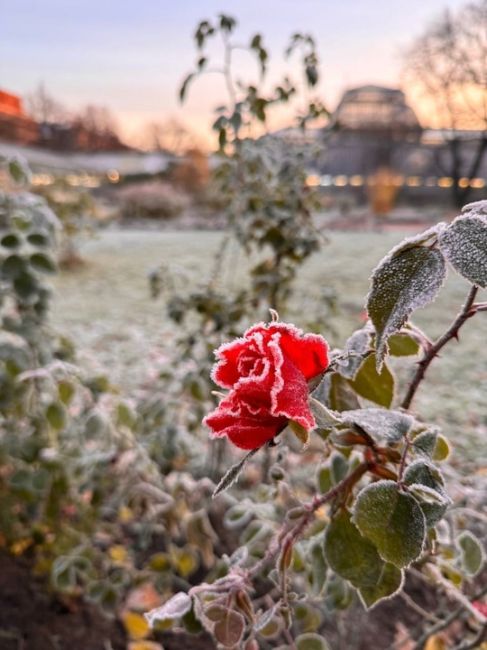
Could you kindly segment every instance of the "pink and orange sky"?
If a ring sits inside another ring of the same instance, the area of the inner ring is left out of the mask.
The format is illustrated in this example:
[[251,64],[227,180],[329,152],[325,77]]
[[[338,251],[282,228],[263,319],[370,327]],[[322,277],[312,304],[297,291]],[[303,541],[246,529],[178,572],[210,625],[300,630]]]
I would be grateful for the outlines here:
[[[183,77],[194,66],[195,52],[192,36],[197,21],[223,12],[233,14],[239,21],[238,40],[244,44],[256,30],[261,32],[271,53],[270,80],[278,80],[286,71],[297,77],[297,62],[284,62],[282,54],[290,34],[295,31],[309,31],[316,37],[322,63],[320,84],[317,93],[332,109],[346,87],[368,83],[396,86],[400,84],[401,52],[444,8],[456,9],[465,3],[461,0],[237,0],[230,2],[211,0],[120,0],[115,1],[99,0],[0,0],[0,87],[21,95],[31,92],[42,81],[51,94],[73,111],[87,104],[105,105],[116,115],[123,137],[136,142],[145,123],[176,117],[194,131],[202,141],[209,142],[213,107],[225,102],[225,90],[221,79],[209,76],[195,84],[182,108],[177,100],[177,89]],[[238,74],[247,80],[258,79],[257,69],[251,58],[243,52],[236,60]],[[283,126],[288,117],[283,113],[276,118],[274,126]],[[430,117],[416,104],[424,123]]]

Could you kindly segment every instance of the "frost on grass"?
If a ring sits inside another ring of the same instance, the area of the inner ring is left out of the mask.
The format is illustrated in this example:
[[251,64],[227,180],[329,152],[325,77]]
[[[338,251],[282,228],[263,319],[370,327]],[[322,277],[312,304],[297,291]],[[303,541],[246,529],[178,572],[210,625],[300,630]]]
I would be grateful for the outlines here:
[[[473,284],[483,288],[487,288],[487,201],[479,203],[486,205],[483,213],[480,209],[473,210],[465,215],[456,218],[441,234],[439,240],[441,251],[457,272]],[[469,204],[473,207],[478,204]]]
[[376,331],[377,367],[381,367],[389,336],[399,331],[413,311],[430,303],[435,299],[444,281],[446,274],[446,264],[441,251],[433,247],[446,224],[441,223],[414,237],[406,239],[397,246],[381,261],[372,274],[372,286],[367,298],[367,309]]
[[353,521],[363,535],[373,543],[382,559],[393,564],[399,568],[406,567],[419,557],[422,551],[426,532],[425,517],[416,499],[409,494],[400,490],[399,486],[394,481],[384,480],[364,487],[358,495],[354,510]]

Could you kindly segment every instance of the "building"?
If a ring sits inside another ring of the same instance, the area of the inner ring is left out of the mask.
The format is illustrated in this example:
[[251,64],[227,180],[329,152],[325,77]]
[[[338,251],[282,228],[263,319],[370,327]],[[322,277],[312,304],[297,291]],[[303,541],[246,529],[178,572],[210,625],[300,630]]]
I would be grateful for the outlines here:
[[18,96],[0,89],[0,141],[22,145],[32,145],[58,151],[73,152],[110,152],[125,151],[129,149],[118,137],[113,131],[88,128],[80,119],[67,123],[40,123],[28,116],[24,110],[22,99]]
[[315,133],[315,140],[318,144],[318,153],[310,161],[311,183],[338,190],[349,189],[359,198],[364,198],[378,177],[396,187],[396,199],[406,198],[410,203],[416,200],[420,203],[426,198],[449,200],[451,193],[444,190],[456,185],[461,188],[470,187],[473,200],[484,198],[487,194],[487,146],[481,163],[472,179],[468,175],[480,145],[487,137],[484,131],[455,131],[454,139],[460,142],[462,154],[461,168],[454,169],[451,148],[452,134],[441,130],[423,129],[402,90],[371,85],[346,90],[327,126]]
[[39,139],[39,125],[25,114],[21,98],[11,93],[0,90],[0,139],[8,142],[12,142],[24,145],[35,144]]

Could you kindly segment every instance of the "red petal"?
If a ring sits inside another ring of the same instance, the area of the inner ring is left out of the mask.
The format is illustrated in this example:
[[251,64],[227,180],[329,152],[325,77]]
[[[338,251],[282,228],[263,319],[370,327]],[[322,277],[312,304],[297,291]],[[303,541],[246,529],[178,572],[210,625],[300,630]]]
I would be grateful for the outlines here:
[[237,365],[239,354],[248,347],[249,342],[242,338],[239,338],[234,341],[225,344],[219,347],[215,352],[218,361],[213,368],[211,376],[215,383],[224,388],[231,388],[239,380],[240,376]]
[[237,447],[248,450],[260,447],[268,441],[275,437],[285,426],[287,422],[285,418],[279,418],[268,416],[253,416],[249,414],[239,414],[228,409],[225,404],[226,400],[223,400],[221,404],[211,413],[205,418],[204,423],[213,430],[213,437],[220,437],[227,436]]
[[259,332],[267,339],[271,338],[274,333],[279,332],[281,335],[281,348],[285,356],[287,356],[302,373],[307,381],[324,371],[328,367],[329,361],[328,353],[329,349],[328,345],[324,338],[319,335],[313,334],[305,334],[293,324],[283,323],[272,323],[267,326],[262,322],[249,329],[245,334],[245,336]]
[[311,412],[309,406],[309,391],[305,377],[287,357],[283,355],[283,360],[278,372],[276,369],[276,382],[271,394],[272,402],[272,408],[271,413],[275,416],[281,416],[295,421],[308,430],[314,429],[316,423],[314,417]]

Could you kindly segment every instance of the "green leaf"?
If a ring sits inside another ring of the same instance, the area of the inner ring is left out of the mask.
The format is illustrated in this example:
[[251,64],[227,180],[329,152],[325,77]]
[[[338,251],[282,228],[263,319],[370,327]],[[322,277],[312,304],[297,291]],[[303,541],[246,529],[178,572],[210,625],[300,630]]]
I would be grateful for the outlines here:
[[[379,367],[383,360],[388,339],[391,335],[399,331],[413,311],[428,304],[434,300],[442,285],[446,274],[446,263],[440,250],[417,244],[431,231],[427,231],[413,240],[407,240],[391,251],[387,257],[382,260],[372,274],[372,285],[367,300],[367,309],[376,331],[377,363]],[[438,235],[436,229],[426,241],[428,241]]]
[[401,588],[403,579],[402,571],[396,567],[383,561],[373,543],[364,537],[352,522],[348,511],[342,510],[333,519],[327,528],[325,535],[325,557],[331,568],[339,575],[350,582],[359,592],[364,603],[367,608],[371,607],[382,599],[391,596]]
[[33,268],[39,272],[51,274],[56,273],[57,269],[55,262],[47,255],[43,253],[35,253],[30,256],[30,262]]
[[1,245],[6,248],[16,248],[20,246],[21,242],[20,238],[16,235],[12,233],[10,233],[4,236],[3,236],[0,242]]
[[457,217],[440,235],[439,243],[442,252],[457,272],[473,284],[483,288],[487,288],[487,217],[481,214],[470,213],[465,216]]
[[404,581],[403,572],[391,563],[384,563],[383,569],[375,585],[367,586],[363,586],[359,588],[359,595],[365,607],[369,609],[380,602],[385,598],[390,598],[401,590]]
[[331,469],[328,463],[318,467],[316,478],[318,488],[321,493],[326,493],[333,485]]
[[328,400],[330,408],[339,412],[359,408],[360,404],[356,395],[346,379],[344,379],[339,373],[332,373],[331,375],[327,375],[324,381],[329,390],[328,395]]
[[47,420],[53,429],[58,430],[62,430],[66,423],[66,412],[62,404],[57,402],[53,402],[46,408],[45,416]]
[[403,480],[405,484],[410,486],[410,491],[417,498],[419,502],[427,523],[429,527],[434,526],[444,515],[450,503],[450,500],[444,489],[444,481],[439,469],[430,463],[422,459],[418,459],[409,465],[404,474]]
[[196,73],[191,73],[186,76],[181,85],[179,92],[179,99],[181,103],[185,100],[187,92],[189,85],[192,81],[196,75],[194,74]]
[[360,367],[354,379],[349,381],[350,384],[357,394],[388,409],[391,405],[394,397],[394,378],[391,372],[384,362],[379,373],[377,369],[376,358],[375,353],[367,357]]
[[66,380],[63,380],[58,383],[58,394],[60,399],[64,405],[69,405],[75,393],[75,389],[74,385],[70,382]]
[[467,575],[473,577],[479,573],[483,567],[485,560],[485,556],[483,547],[480,541],[469,531],[463,531],[458,537],[456,541],[461,553],[461,561],[463,569]]
[[353,515],[353,521],[363,535],[373,542],[382,558],[400,568],[407,566],[419,557],[422,551],[426,533],[425,518],[421,509],[414,497],[400,490],[399,486],[393,481],[385,480],[364,487],[357,497]]
[[8,171],[11,177],[16,183],[23,184],[29,184],[31,176],[30,171],[27,163],[24,159],[19,157],[15,157],[10,160],[8,164]]
[[310,545],[307,552],[308,560],[306,565],[308,568],[308,578],[311,584],[313,593],[316,596],[320,595],[323,590],[325,584],[327,572],[327,565],[325,559],[323,547],[321,540],[315,539]]
[[401,332],[390,336],[388,340],[389,355],[401,357],[406,356],[411,356],[419,354],[421,348],[417,340],[408,334]]
[[401,441],[411,428],[415,420],[409,415],[400,411],[396,411],[376,408],[350,410],[344,414],[343,422],[353,428],[353,424],[357,425],[367,433],[377,443],[381,445],[386,444],[395,444]]
[[306,633],[298,636],[295,641],[295,645],[298,650],[329,650],[329,646],[324,638],[314,633]]
[[348,472],[349,467],[348,462],[344,456],[340,452],[334,451],[330,457],[330,461],[331,477],[334,484],[338,484],[342,480],[344,479]]

